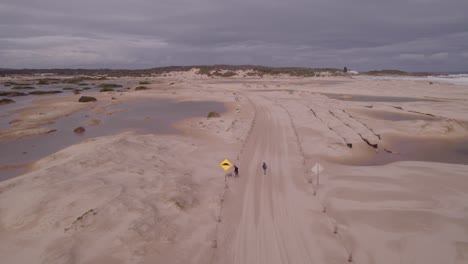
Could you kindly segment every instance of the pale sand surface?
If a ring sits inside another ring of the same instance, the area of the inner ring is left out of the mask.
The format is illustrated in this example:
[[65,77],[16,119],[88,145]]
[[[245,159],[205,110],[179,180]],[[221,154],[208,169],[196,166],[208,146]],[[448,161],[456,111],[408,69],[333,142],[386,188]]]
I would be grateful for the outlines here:
[[[390,139],[394,137],[415,137],[429,140],[468,140],[468,86],[407,80],[357,80],[349,78],[295,78],[283,76],[256,78],[208,78],[191,72],[151,78],[151,90],[97,94],[99,104],[74,104],[79,96],[40,100],[35,107],[21,111],[14,126],[0,134],[0,138],[13,138],[46,132],[42,125],[84,108],[102,112],[102,105],[144,98],[166,98],[178,100],[222,101],[229,111],[220,118],[209,119],[202,117],[185,120],[175,125],[184,133],[176,135],[144,135],[130,132],[93,139],[69,147],[34,163],[26,174],[0,183],[0,255],[3,263],[306,263],[346,263],[351,255],[354,263],[468,263],[468,165],[418,161],[400,161],[380,166],[361,166],[343,165],[372,158],[376,151],[398,153],[400,146]],[[432,99],[436,101],[374,102],[329,99],[324,93],[402,97]],[[228,177],[225,184],[225,174],[218,165],[225,157],[240,166],[240,178]],[[310,168],[318,161],[325,167],[319,186]],[[377,118],[382,113],[397,113],[400,120],[394,121]],[[267,175],[263,175],[260,166],[264,160],[269,166]],[[139,78],[125,78],[133,83],[138,83]]]

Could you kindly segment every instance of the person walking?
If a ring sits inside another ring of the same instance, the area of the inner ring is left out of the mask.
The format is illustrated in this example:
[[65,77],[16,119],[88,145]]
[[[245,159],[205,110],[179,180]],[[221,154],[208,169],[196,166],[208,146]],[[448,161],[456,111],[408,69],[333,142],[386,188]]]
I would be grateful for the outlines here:
[[234,164],[234,169],[235,177],[239,177],[239,170],[237,166],[235,165]]
[[267,166],[265,162],[263,162],[262,167],[264,174],[265,176],[266,174]]

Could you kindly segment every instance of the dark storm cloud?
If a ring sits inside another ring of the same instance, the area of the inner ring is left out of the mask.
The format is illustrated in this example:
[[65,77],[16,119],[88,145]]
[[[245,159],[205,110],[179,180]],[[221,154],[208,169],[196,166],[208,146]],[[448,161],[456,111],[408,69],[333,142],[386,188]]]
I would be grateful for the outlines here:
[[127,1],[121,0],[75,1],[53,0],[3,0],[0,4],[0,67],[28,68],[61,67],[78,67],[141,68],[170,65],[217,64],[256,64],[280,66],[340,67],[346,65],[354,69],[398,68],[406,70],[425,70],[444,71],[468,69],[468,29],[468,0],[400,0],[386,1],[364,0],[347,1],[329,0],[295,0],[291,1],[267,0],[243,0],[233,1],[211,0],[139,0]]

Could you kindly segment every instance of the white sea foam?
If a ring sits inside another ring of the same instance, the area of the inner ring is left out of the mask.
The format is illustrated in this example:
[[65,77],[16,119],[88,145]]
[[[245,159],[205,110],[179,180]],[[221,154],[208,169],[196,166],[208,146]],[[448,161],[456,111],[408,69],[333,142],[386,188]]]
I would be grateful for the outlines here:
[[468,85],[468,74],[450,74],[446,75],[442,75],[426,76],[421,77],[415,76],[373,76],[363,75],[357,76],[354,78],[360,79],[383,80],[411,80],[420,81],[441,82],[445,82],[460,85]]

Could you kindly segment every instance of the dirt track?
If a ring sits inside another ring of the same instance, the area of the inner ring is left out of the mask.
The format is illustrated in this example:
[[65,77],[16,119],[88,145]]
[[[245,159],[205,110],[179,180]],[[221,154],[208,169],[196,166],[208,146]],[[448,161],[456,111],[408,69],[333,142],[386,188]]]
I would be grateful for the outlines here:
[[[333,228],[316,197],[313,193],[312,185],[306,182],[305,170],[293,126],[290,122],[284,122],[290,119],[287,112],[278,104],[262,97],[252,96],[251,98],[256,106],[256,119],[252,130],[243,150],[238,164],[240,168],[240,178],[232,180],[226,195],[219,235],[219,253],[215,258],[215,263],[343,263],[347,257],[347,253],[340,240],[333,233]],[[268,165],[267,175],[263,175],[261,165],[264,160]]]

